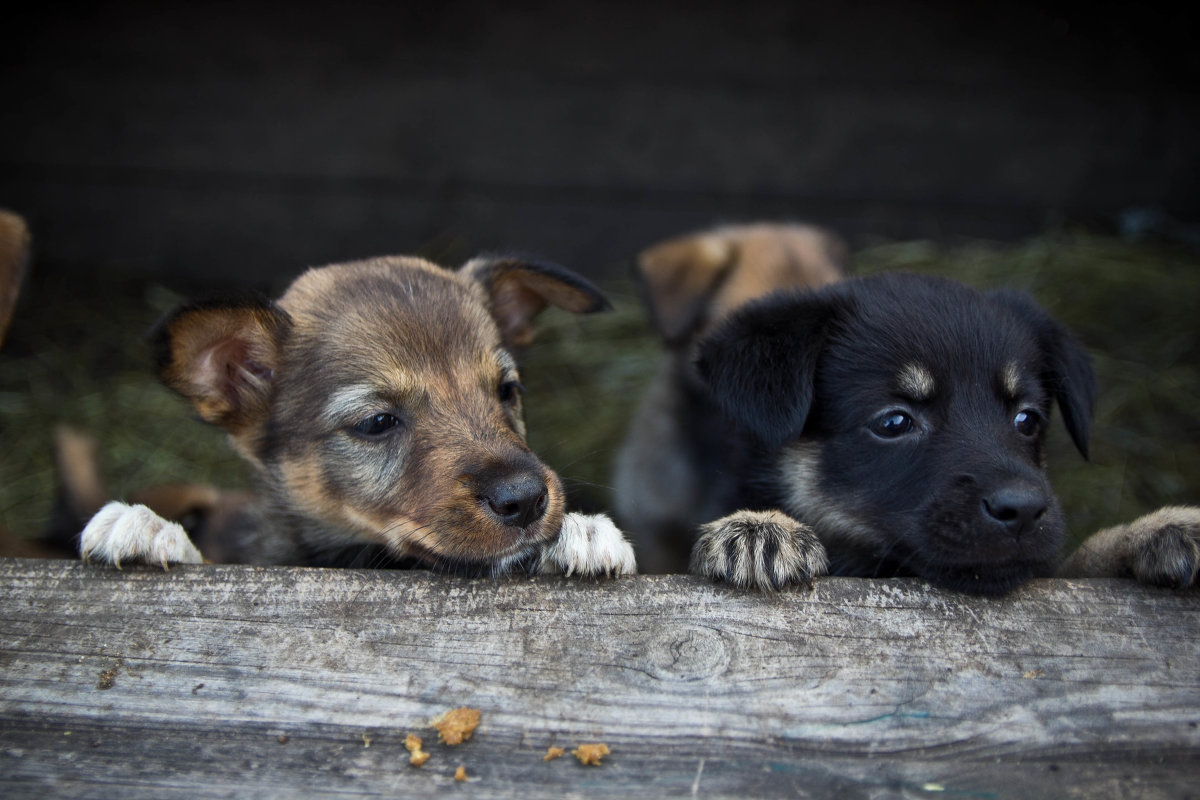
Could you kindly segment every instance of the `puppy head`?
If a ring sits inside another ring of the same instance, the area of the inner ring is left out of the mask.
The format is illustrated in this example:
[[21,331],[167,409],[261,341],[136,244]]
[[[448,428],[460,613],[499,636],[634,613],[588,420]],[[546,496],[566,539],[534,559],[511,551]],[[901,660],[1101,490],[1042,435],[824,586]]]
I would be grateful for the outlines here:
[[564,508],[560,480],[525,446],[518,371],[510,349],[532,339],[531,320],[547,303],[584,313],[607,305],[596,288],[560,267],[516,259],[476,259],[455,273],[418,259],[398,256],[315,269],[299,277],[279,300],[192,305],[177,311],[160,326],[161,374],[167,384],[190,400],[203,418],[228,430],[236,450],[258,468],[275,505],[300,514],[331,549],[355,543],[383,545],[398,557],[415,557],[430,563],[498,565],[521,556],[558,533]]
[[835,235],[817,227],[791,224],[759,224],[721,227],[664,241],[638,254],[637,266],[653,321],[666,342],[675,346],[688,344],[736,308],[778,289],[818,287],[842,278],[847,258],[847,246]]
[[1007,292],[985,295],[951,281],[903,274],[846,281],[817,292],[778,295],[746,308],[701,344],[698,368],[724,412],[756,436],[772,456],[778,500],[787,511],[814,526],[828,548],[835,568],[853,574],[915,573],[948,587],[984,593],[1005,592],[1032,576],[1052,574],[1064,536],[1062,515],[1041,466],[1043,443],[1052,404],[1057,402],[1074,442],[1086,457],[1095,385],[1088,355],[1066,330],[1022,294]]

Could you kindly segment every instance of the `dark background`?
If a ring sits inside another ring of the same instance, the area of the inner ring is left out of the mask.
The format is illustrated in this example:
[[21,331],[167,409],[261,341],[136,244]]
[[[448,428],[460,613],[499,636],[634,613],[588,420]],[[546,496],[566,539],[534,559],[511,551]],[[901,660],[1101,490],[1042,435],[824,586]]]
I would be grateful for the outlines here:
[[419,252],[452,264],[483,248],[534,251],[593,276],[612,274],[638,249],[660,238],[716,222],[764,218],[806,218],[831,225],[852,240],[977,237],[1011,241],[1077,222],[1114,231],[1127,210],[1148,208],[1175,220],[1200,220],[1196,13],[1188,3],[1171,10],[1141,3],[1046,4],[689,2],[440,2],[90,3],[5,12],[0,75],[0,203],[28,216],[36,234],[39,269],[99,271],[166,278],[169,283],[235,281],[276,284],[302,267],[382,253]]

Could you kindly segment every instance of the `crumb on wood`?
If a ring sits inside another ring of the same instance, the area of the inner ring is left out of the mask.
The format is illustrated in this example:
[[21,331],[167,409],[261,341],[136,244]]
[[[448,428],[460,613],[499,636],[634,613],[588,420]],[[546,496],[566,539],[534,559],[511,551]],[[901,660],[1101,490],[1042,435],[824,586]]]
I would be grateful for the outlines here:
[[431,725],[438,730],[439,740],[447,745],[457,745],[471,738],[480,721],[481,713],[479,709],[461,707],[444,712],[431,720]]
[[101,671],[99,677],[96,688],[100,690],[107,690],[112,688],[115,684],[116,679],[119,673],[119,667],[115,666],[114,667]]
[[289,737],[284,734],[280,734],[277,738],[278,743],[282,745],[283,744],[287,744],[289,741]]
[[418,767],[422,765],[430,758],[430,754],[421,749],[423,743],[420,737],[410,733],[406,736],[404,744],[406,748],[410,753],[410,765]]
[[361,734],[364,748],[369,748],[372,742],[372,738],[368,736],[369,735],[365,732]]
[[1041,668],[1029,670],[1023,673],[1023,678],[1029,680],[1033,680],[1044,676],[1044,672]]
[[465,770],[464,766],[459,765],[455,771],[454,778],[456,781],[463,782],[467,781],[468,777]]
[[581,744],[572,752],[583,765],[597,766],[601,764],[601,759],[610,754],[610,750],[605,743],[595,743],[593,744]]
[[544,761],[551,761],[561,757],[565,754],[565,749],[561,747],[550,746],[547,750],[543,758]]

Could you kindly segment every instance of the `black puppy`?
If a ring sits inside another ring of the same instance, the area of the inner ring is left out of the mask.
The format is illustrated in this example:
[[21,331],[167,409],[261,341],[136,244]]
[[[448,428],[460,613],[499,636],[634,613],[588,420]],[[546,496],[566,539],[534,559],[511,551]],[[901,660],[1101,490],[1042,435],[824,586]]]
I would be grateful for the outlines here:
[[[1043,445],[1052,405],[1057,404],[1075,445],[1086,458],[1095,381],[1088,355],[1070,333],[1021,292],[1001,291],[984,294],[947,279],[893,274],[839,282],[815,291],[778,293],[741,309],[700,344],[697,366],[713,397],[751,445],[739,463],[726,464],[725,478],[737,485],[734,513],[704,526],[692,556],[692,571],[744,586],[779,587],[824,573],[864,576],[917,575],[948,588],[978,593],[1004,593],[1031,578],[1056,574],[1065,532],[1063,515],[1043,469]],[[1111,542],[1092,542],[1087,564],[1077,558],[1076,573],[1122,574],[1135,557],[1151,562],[1142,578],[1186,586],[1196,578],[1200,511],[1180,508],[1185,525],[1164,524],[1151,533],[1107,532]]]

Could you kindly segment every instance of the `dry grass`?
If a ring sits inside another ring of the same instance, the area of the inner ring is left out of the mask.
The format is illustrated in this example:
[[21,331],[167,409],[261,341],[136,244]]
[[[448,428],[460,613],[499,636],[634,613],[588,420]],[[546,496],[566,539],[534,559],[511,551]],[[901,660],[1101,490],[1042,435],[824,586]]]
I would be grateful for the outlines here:
[[[1110,239],[1057,234],[1016,246],[977,242],[945,247],[923,242],[877,245],[856,254],[859,273],[899,269],[948,275],[978,286],[1010,285],[1029,290],[1078,333],[1094,355],[1101,384],[1090,465],[1078,457],[1057,425],[1052,441],[1050,466],[1076,536],[1166,503],[1200,502],[1200,313],[1200,259],[1171,248],[1127,245]],[[69,423],[99,437],[114,496],[150,484],[191,479],[232,487],[246,485],[248,471],[230,452],[220,433],[194,420],[182,401],[165,391],[153,377],[142,334],[165,309],[180,299],[161,287],[42,274],[29,287],[0,360],[0,523],[23,535],[36,535],[45,525],[53,494],[51,435],[56,424]],[[628,284],[606,285],[617,311],[579,319],[553,310],[544,315],[540,338],[524,355],[523,380],[529,389],[526,410],[533,447],[564,476],[576,506],[595,510],[608,506],[609,466],[641,388],[657,364],[658,346],[644,323],[635,291]]]

